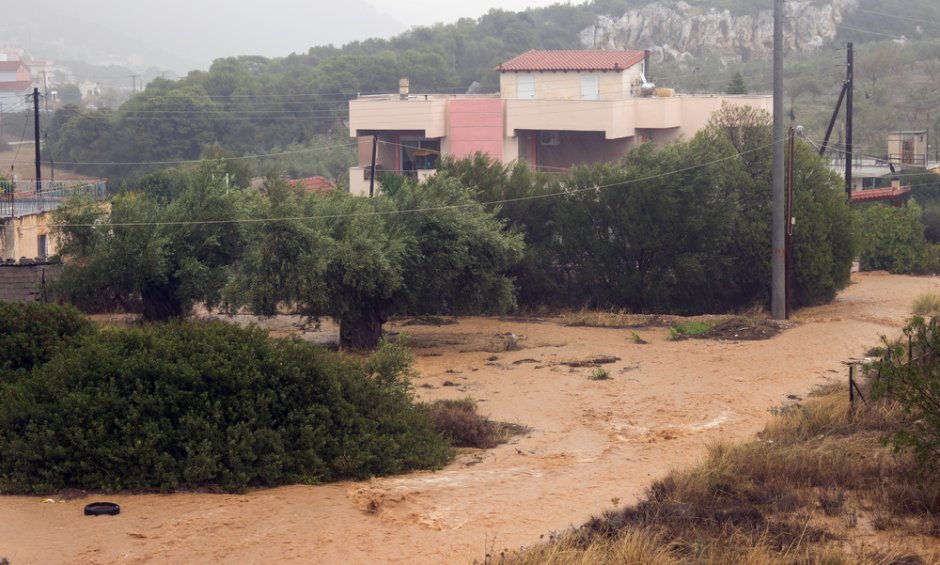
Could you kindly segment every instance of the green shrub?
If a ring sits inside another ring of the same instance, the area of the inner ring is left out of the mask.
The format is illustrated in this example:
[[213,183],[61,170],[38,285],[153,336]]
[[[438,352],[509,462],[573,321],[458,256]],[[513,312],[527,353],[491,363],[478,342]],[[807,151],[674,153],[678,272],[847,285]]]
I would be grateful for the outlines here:
[[669,328],[669,339],[676,341],[699,335],[704,334],[713,328],[717,324],[724,320],[717,319],[715,320],[689,320],[681,322]]
[[859,225],[862,242],[859,258],[861,269],[865,271],[874,270],[885,270],[895,273],[919,273],[923,271],[927,260],[927,249],[924,239],[924,226],[921,222],[921,208],[912,201],[902,208],[896,208],[878,204],[865,207],[858,210]]
[[[916,458],[921,472],[933,481],[940,475],[940,358],[936,355],[940,348],[940,332],[935,324],[925,322],[923,318],[916,316],[905,325],[904,334],[909,338],[892,344],[885,340],[886,354],[874,365],[879,377],[875,383],[874,396],[887,396],[897,401],[911,417],[911,424],[894,434],[894,446],[897,451],[911,451]],[[907,362],[909,354],[902,345],[909,345],[912,362]]]
[[50,360],[54,354],[61,350],[81,335],[95,332],[94,324],[73,307],[32,303],[14,303],[0,302],[0,382],[10,379],[12,374],[29,370]]
[[609,380],[611,377],[609,371],[601,367],[597,367],[592,373],[589,378],[592,380]]
[[388,386],[384,381],[394,379],[386,362],[382,379],[372,378],[366,361],[338,355],[296,339],[272,339],[263,330],[216,322],[196,324],[179,323],[104,331],[86,336],[17,382],[0,383],[0,488],[4,492],[44,492],[68,487],[88,489],[174,489],[184,485],[217,485],[226,491],[289,483],[314,483],[348,477],[361,478],[442,466],[452,454],[445,440],[432,429],[426,408],[414,404],[405,386]]

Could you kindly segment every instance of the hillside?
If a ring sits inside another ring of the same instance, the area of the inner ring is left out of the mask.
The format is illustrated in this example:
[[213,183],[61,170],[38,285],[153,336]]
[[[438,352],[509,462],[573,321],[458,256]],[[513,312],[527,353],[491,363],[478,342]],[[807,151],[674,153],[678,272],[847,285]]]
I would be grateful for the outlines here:
[[[633,0],[595,0],[582,5],[561,4],[515,13],[495,9],[478,19],[412,29],[392,38],[353,42],[340,47],[313,47],[304,53],[278,58],[246,56],[217,59],[208,71],[193,71],[180,80],[154,79],[143,93],[113,111],[86,111],[52,121],[47,125],[53,157],[88,174],[133,178],[156,168],[138,165],[87,165],[101,162],[127,163],[197,159],[206,145],[216,144],[239,155],[293,152],[294,157],[253,161],[257,173],[270,169],[337,178],[354,157],[345,126],[347,100],[358,94],[395,91],[399,77],[409,77],[413,92],[465,92],[475,81],[483,92],[497,89],[496,64],[529,49],[573,49],[585,47],[585,40],[606,47],[653,48],[657,53],[652,76],[660,86],[674,86],[681,92],[722,92],[739,71],[749,91],[769,92],[771,80],[766,41],[769,17],[742,0],[644,3]],[[932,131],[940,129],[940,95],[933,86],[940,75],[940,43],[931,37],[940,29],[940,6],[923,0],[909,0],[887,11],[873,0],[789,3],[796,18],[786,65],[789,110],[813,137],[821,138],[844,77],[844,42],[857,42],[856,143],[862,152],[882,153],[887,131],[929,126]],[[316,147],[331,146],[326,158]]]

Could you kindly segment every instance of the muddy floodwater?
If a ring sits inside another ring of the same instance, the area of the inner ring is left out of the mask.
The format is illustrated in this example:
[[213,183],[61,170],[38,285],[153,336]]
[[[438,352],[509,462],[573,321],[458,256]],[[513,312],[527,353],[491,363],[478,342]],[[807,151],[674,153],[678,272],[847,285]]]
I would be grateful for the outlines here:
[[[940,292],[940,278],[853,274],[853,283],[832,304],[798,311],[790,328],[765,341],[669,341],[667,328],[611,329],[565,327],[551,320],[461,318],[457,324],[438,326],[389,326],[392,332],[409,333],[420,376],[414,383],[416,394],[424,400],[471,397],[490,418],[527,425],[531,432],[493,450],[464,452],[444,470],[357,482],[275,488],[234,495],[185,493],[165,495],[108,495],[104,498],[121,504],[120,516],[84,517],[81,511],[89,498],[0,496],[0,554],[14,565],[62,563],[395,563],[428,564],[481,562],[486,554],[530,544],[614,506],[634,502],[652,480],[700,458],[710,441],[747,439],[762,428],[770,408],[803,397],[817,384],[847,381],[846,360],[859,359],[885,335],[898,335],[915,297],[925,292]],[[594,369],[563,364],[595,356],[612,356],[620,359],[605,365],[611,379],[591,380]],[[333,328],[305,332],[308,339],[323,339]],[[289,323],[269,322],[278,333],[294,331]],[[520,349],[505,352],[506,339],[515,339]],[[634,332],[649,343],[636,343]]]

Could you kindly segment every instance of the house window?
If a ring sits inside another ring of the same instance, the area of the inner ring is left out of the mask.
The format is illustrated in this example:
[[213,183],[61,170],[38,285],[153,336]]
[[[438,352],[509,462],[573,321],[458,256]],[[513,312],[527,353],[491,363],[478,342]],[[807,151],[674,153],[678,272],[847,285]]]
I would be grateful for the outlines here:
[[581,100],[600,100],[599,91],[599,77],[596,75],[581,75]]
[[436,169],[440,158],[440,139],[414,138],[403,138],[401,142],[401,168],[403,174],[413,176],[415,171],[420,170],[425,170]]
[[43,234],[38,236],[37,241],[37,257],[42,257],[44,258],[48,256],[47,235]]
[[525,75],[521,74],[517,76],[517,99],[530,100],[535,99],[535,80],[533,75]]

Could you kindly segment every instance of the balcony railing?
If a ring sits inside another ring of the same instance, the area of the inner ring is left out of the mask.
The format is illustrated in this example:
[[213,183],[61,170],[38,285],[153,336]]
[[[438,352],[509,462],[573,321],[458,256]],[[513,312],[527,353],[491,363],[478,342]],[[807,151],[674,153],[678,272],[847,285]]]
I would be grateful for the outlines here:
[[91,198],[95,200],[103,199],[107,193],[107,184],[105,180],[96,179],[88,180],[45,180],[38,183],[34,179],[12,181],[0,180],[0,218],[15,217],[53,211],[64,202],[76,196]]

